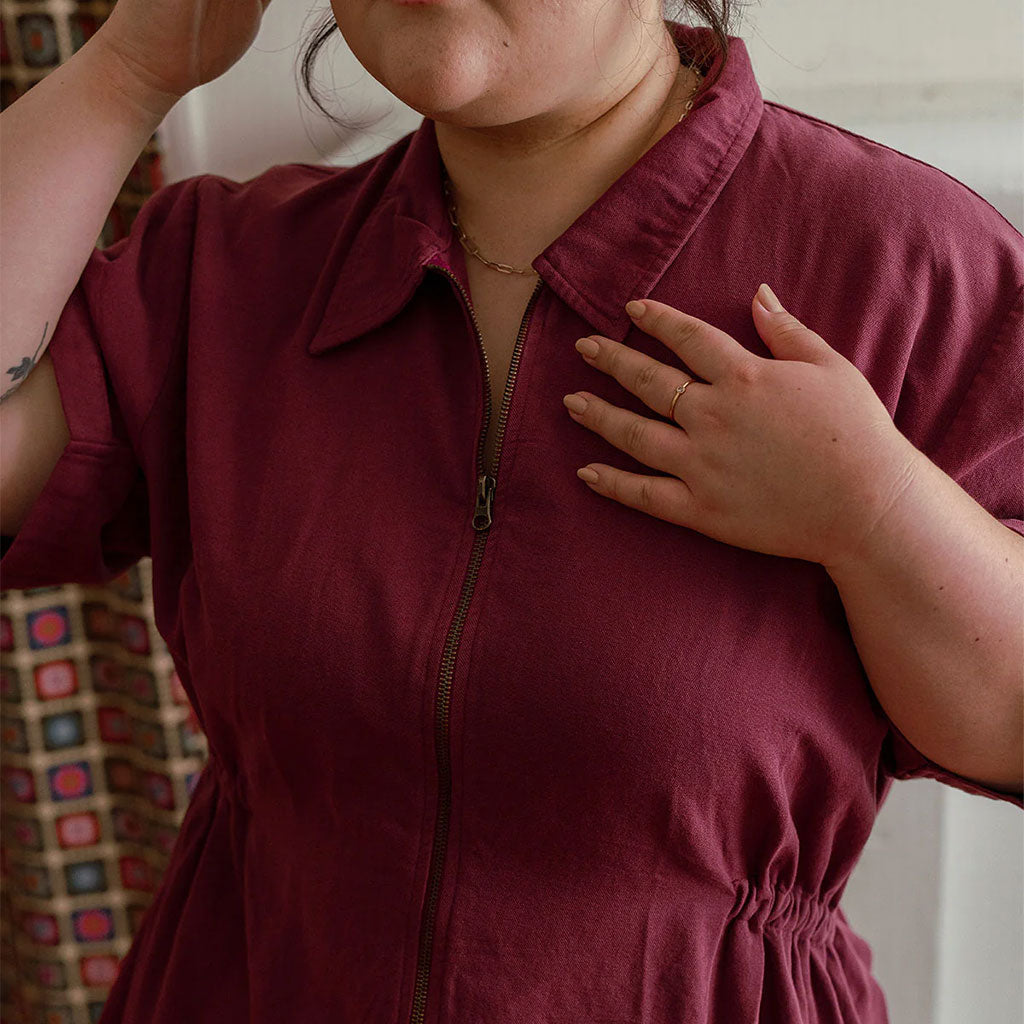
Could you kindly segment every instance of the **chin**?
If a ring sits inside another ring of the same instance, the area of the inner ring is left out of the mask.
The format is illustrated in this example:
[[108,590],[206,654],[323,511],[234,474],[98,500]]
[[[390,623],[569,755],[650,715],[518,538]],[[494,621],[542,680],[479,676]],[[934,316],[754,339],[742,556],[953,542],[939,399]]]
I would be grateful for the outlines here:
[[518,110],[523,106],[521,96],[517,97],[514,107],[492,93],[482,92],[475,84],[456,80],[448,73],[439,69],[436,74],[425,73],[412,76],[404,73],[400,79],[378,79],[400,101],[428,118],[461,127],[487,127],[510,123],[526,116]]
[[450,19],[386,19],[388,32],[381,23],[338,23],[355,57],[369,73],[400,101],[427,117],[466,126],[506,123],[510,118],[500,93],[514,94],[514,83],[504,82],[509,63],[508,52],[483,29],[463,25],[454,30]]
[[467,62],[465,57],[448,59],[442,54],[421,52],[414,58],[404,61],[391,54],[379,74],[373,74],[399,100],[426,116],[455,120],[462,117],[474,118],[484,114],[488,106],[493,106],[493,100],[488,98],[490,81],[485,68],[478,66],[479,62]]
[[452,87],[443,75],[434,78],[419,76],[412,80],[405,76],[400,80],[382,79],[382,84],[400,101],[428,118],[462,124],[474,124],[472,109],[477,101],[474,91]]

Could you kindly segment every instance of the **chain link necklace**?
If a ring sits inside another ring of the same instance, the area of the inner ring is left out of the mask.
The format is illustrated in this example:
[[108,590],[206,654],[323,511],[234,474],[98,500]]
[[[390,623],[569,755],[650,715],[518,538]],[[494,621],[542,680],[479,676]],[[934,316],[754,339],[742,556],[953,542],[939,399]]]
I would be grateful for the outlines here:
[[[449,218],[457,233],[460,242],[466,251],[488,267],[505,274],[517,274],[536,277],[537,273],[532,267],[517,268],[508,264],[491,261],[483,256],[476,245],[467,235],[461,226],[458,219],[454,195],[451,188],[451,182],[442,165],[443,185],[448,204],[448,212]],[[703,74],[694,65],[687,65],[697,76],[697,81],[687,101],[683,111],[676,123],[681,122],[691,110],[694,98],[703,80]]]

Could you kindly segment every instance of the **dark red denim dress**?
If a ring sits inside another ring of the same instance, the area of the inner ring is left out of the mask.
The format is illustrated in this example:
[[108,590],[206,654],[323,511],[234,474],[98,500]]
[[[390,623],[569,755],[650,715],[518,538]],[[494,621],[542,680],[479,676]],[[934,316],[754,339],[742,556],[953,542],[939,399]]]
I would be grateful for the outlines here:
[[[651,410],[576,353],[575,339],[595,331],[666,361],[669,349],[631,324],[623,305],[648,295],[715,324],[766,358],[749,309],[760,281],[864,372],[903,433],[1009,528],[1023,534],[1021,235],[986,201],[939,169],[783,105],[763,101],[743,40],[734,37],[726,71],[714,88],[533,262],[540,278],[524,314],[502,407],[490,406],[462,251],[446,215],[432,120],[359,166],[278,165],[246,183],[206,174],[167,185],[146,202],[128,238],[92,255],[49,343],[72,439],[0,566],[5,587],[108,580],[145,554],[152,557],[156,621],[211,745],[167,872],[111,990],[100,1024],[854,1024],[888,1020],[869,945],[849,926],[839,902],[893,778],[927,777],[1024,808],[1020,797],[984,788],[927,760],[887,720],[858,658],[838,592],[822,565],[738,549],[595,494],[574,473],[589,460],[650,472],[567,416],[561,396],[582,388],[646,416]],[[500,417],[496,466],[481,461],[488,417]],[[676,26],[681,43],[702,30]]]

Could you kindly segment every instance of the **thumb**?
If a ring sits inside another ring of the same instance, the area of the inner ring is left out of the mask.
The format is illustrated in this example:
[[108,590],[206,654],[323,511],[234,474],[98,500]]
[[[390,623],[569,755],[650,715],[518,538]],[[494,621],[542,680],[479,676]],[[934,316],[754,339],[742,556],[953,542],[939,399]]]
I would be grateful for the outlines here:
[[806,327],[794,316],[783,308],[775,294],[766,283],[762,283],[756,293],[752,304],[755,324],[762,339],[776,358],[816,361],[832,349],[820,336]]

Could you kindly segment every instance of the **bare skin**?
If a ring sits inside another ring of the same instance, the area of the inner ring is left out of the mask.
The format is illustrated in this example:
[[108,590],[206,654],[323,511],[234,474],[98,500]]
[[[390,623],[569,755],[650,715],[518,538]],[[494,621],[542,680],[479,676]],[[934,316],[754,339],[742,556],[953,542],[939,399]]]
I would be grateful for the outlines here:
[[[485,445],[485,466],[493,467],[497,414],[505,389],[514,347],[527,302],[537,283],[537,275],[511,275],[494,270],[467,253],[466,262],[471,297],[479,325],[482,341],[487,354],[491,381],[492,415]],[[488,260],[524,267],[569,225],[555,231],[550,238],[537,244],[535,254],[520,264],[507,259],[499,241],[496,248],[486,249],[479,239],[478,233],[469,226],[462,212],[457,190],[460,223]],[[634,161],[676,123],[678,115],[669,104],[669,124],[660,119],[654,132]],[[687,97],[696,85],[696,74],[680,66],[677,78],[684,88],[682,95]],[[679,92],[678,85],[673,91],[673,97]],[[589,202],[600,196],[600,191]]]

